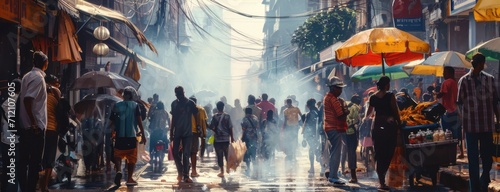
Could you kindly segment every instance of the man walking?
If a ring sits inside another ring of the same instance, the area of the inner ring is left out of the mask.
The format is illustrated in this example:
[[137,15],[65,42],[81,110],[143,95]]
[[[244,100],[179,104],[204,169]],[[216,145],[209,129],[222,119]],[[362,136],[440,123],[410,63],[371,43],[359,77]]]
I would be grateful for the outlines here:
[[330,159],[329,163],[330,171],[328,180],[332,183],[342,185],[346,184],[338,176],[337,172],[339,167],[342,144],[342,140],[345,136],[347,128],[347,115],[350,113],[344,100],[338,97],[341,95],[343,87],[347,86],[337,77],[332,77],[326,85],[331,89],[324,98],[324,130],[329,141],[331,145],[330,152]]
[[[487,191],[490,180],[490,171],[492,167],[492,152],[494,151],[492,133],[495,127],[495,116],[497,120],[497,125],[500,118],[498,111],[498,95],[496,82],[493,76],[482,71],[485,63],[485,56],[479,53],[474,55],[471,62],[473,67],[470,72],[461,77],[458,84],[458,90],[457,103],[461,106],[462,114],[462,121],[463,129],[465,133],[469,166],[469,176],[470,174],[469,187],[470,191]],[[479,176],[479,156],[481,160],[483,172]]]
[[[140,144],[146,143],[146,137],[145,137],[140,108],[137,103],[133,100],[135,89],[131,87],[126,87],[123,92],[123,96],[124,100],[115,104],[110,119],[110,125],[112,133],[114,132],[115,143],[114,148],[114,159],[116,174],[114,182],[116,187],[120,186],[122,177],[121,168],[122,159],[127,159],[127,174],[128,178],[126,184],[128,186],[134,186],[138,183],[132,178],[137,160],[137,135],[141,134],[141,139]],[[137,125],[139,128],[140,133],[137,133]]]
[[[192,126],[193,136],[191,150],[191,169],[192,167],[191,177],[198,177],[199,175],[196,168],[197,162],[197,154],[200,149],[200,138],[203,146],[205,142],[207,123],[208,118],[206,113],[203,107],[196,105],[198,111],[197,115],[193,115],[192,118]],[[189,98],[196,104],[197,100],[194,96]]]
[[46,84],[44,80],[46,70],[48,66],[48,58],[42,51],[36,51],[33,56],[33,62],[34,66],[31,71],[26,74],[22,79],[21,88],[21,92],[19,97],[20,101],[20,128],[19,126],[20,138],[19,140],[20,144],[20,160],[18,170],[19,184],[22,192],[33,192],[35,191],[41,167],[41,162],[44,143],[44,133],[47,126],[47,97]]
[[292,99],[290,98],[286,100],[286,104],[287,108],[284,111],[284,130],[286,139],[290,141],[290,144],[285,151],[287,160],[295,160],[296,153],[298,142],[299,119],[302,115],[302,114],[299,108],[292,105]]
[[[189,100],[185,95],[183,86],[177,86],[174,90],[177,99],[172,102],[171,107],[172,121],[172,125],[170,131],[170,138],[173,138],[173,148],[172,150],[178,174],[177,181],[183,181],[187,183],[193,183],[192,179],[189,177],[190,161],[191,149],[193,136],[192,127],[192,116],[198,115],[198,110],[195,103],[191,100]],[[179,151],[181,142],[182,144],[182,158],[180,155],[180,151]]]

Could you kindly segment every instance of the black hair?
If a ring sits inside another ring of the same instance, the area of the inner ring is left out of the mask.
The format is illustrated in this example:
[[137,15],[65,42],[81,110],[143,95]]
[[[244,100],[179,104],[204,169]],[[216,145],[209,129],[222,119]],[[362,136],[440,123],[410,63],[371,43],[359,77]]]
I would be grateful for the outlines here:
[[275,113],[271,110],[268,110],[266,114],[267,114],[267,120],[273,120],[273,113]]
[[216,103],[217,110],[222,111],[223,111],[224,107],[224,103],[221,101],[220,101]]
[[449,66],[445,66],[444,69],[444,71],[449,73],[453,75],[455,73],[455,69],[453,67]]
[[262,99],[267,101],[268,99],[268,94],[267,93],[263,93],[262,95]]
[[353,95],[351,98],[350,102],[351,100],[351,102],[359,105],[360,104],[362,100],[360,96],[358,95]]
[[390,85],[390,78],[386,76],[382,76],[382,78],[381,76],[377,83],[377,89],[380,90],[384,89],[386,85],[387,86],[389,83]]
[[51,84],[59,82],[59,80],[56,76],[51,74],[47,74],[45,77],[45,81],[47,84]]
[[288,98],[284,101],[288,104],[292,104],[292,99],[290,98]]
[[182,86],[179,86],[175,87],[174,91],[176,95],[180,95],[184,94],[184,88]]
[[307,100],[306,105],[306,106],[311,107],[315,107],[316,101],[314,98],[311,98]]
[[48,57],[41,51],[36,51],[35,53],[34,51],[33,58],[33,65],[36,67],[41,69],[44,65],[45,61],[49,60],[48,59]]
[[248,97],[248,104],[251,105],[255,104],[255,100],[256,100],[255,96],[250,94]]
[[195,96],[191,96],[189,99],[193,101],[195,103],[197,103],[197,100]]
[[471,63],[474,68],[479,64],[481,64],[485,63],[486,59],[484,55],[481,53],[476,53],[472,58],[472,59]]
[[434,91],[435,87],[431,85],[432,86],[428,86],[427,89],[427,91],[430,92]]
[[129,89],[124,89],[123,92],[123,96],[124,100],[133,100],[134,98],[133,99],[134,95],[133,90]]
[[252,114],[252,108],[247,107],[246,109],[245,107],[245,114]]
[[156,109],[160,110],[164,110],[164,103],[160,101],[156,104]]

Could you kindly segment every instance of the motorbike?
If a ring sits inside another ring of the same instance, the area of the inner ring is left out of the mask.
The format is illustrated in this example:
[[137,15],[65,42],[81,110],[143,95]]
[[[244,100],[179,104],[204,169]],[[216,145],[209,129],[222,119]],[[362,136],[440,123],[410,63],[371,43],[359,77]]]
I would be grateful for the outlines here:
[[78,135],[76,122],[71,123],[69,128],[65,135],[59,138],[58,144],[58,148],[61,153],[56,160],[54,170],[56,174],[56,179],[55,177],[57,183],[63,183],[66,178],[66,184],[71,184],[72,175],[75,174],[77,169],[79,160],[76,155],[76,148],[78,143],[77,139]]
[[163,163],[166,151],[166,145],[164,141],[162,140],[158,140],[155,145],[151,155],[151,163],[153,171],[153,172],[158,173],[162,171],[163,167]]

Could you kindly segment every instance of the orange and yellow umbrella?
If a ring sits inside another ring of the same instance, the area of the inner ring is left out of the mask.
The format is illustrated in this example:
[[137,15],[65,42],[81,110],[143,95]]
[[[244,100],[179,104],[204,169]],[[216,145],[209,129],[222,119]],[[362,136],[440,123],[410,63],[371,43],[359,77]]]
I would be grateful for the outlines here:
[[[430,51],[430,45],[422,40],[416,37],[411,34],[396,28],[372,28],[358,33],[343,43],[335,52],[336,60],[350,66],[382,65],[384,63],[390,66],[424,58],[424,54],[429,53]],[[385,73],[385,69],[383,67],[383,73]]]

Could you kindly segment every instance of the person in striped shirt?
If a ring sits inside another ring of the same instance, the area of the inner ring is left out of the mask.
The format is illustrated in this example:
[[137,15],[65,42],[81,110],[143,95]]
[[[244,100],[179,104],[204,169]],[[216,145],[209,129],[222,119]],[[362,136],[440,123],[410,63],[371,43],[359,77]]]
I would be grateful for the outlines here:
[[[496,126],[495,119],[499,120],[498,105],[498,95],[496,82],[493,76],[487,73],[483,72],[485,61],[485,56],[480,53],[476,53],[471,62],[473,67],[470,72],[461,77],[458,84],[458,91],[457,102],[461,109],[463,130],[465,133],[467,148],[467,152],[469,164],[469,173],[470,177],[469,184],[470,191],[487,191],[488,185],[490,181],[490,172],[493,162],[492,158],[493,144],[492,132]],[[481,157],[483,173],[479,177],[479,157]]]
[[330,142],[331,146],[330,151],[329,172],[328,181],[334,184],[340,185],[344,185],[346,182],[340,179],[337,172],[339,168],[340,162],[342,144],[342,140],[345,136],[347,128],[347,115],[350,113],[344,100],[339,97],[341,95],[343,87],[346,86],[340,78],[336,77],[331,77],[326,85],[331,89],[324,98],[324,123],[323,127],[327,137]]

